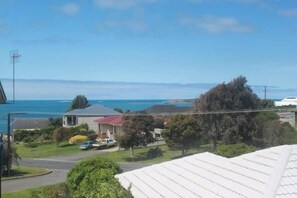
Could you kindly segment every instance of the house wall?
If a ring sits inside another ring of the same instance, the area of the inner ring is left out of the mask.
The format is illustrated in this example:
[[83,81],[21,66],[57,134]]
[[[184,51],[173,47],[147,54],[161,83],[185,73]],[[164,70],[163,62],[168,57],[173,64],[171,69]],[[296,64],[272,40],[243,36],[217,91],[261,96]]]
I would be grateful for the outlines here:
[[89,130],[94,130],[92,131],[98,132],[98,124],[93,121],[97,119],[104,118],[102,117],[78,117],[77,122],[78,120],[78,125],[84,124],[87,123],[89,127]]
[[86,117],[80,116],[76,117],[76,124],[74,125],[68,125],[67,121],[67,117],[72,117],[70,116],[64,116],[63,119],[63,127],[67,127],[65,128],[77,126],[83,124],[88,124],[89,128],[89,130],[94,130],[92,131],[98,132],[98,124],[94,122],[94,120],[99,119],[104,117]]
[[113,126],[109,124],[100,124],[98,125],[99,131],[99,136],[105,138],[105,137],[109,137],[111,139],[116,139],[117,134],[118,135],[122,135],[123,134],[123,130],[122,126]]

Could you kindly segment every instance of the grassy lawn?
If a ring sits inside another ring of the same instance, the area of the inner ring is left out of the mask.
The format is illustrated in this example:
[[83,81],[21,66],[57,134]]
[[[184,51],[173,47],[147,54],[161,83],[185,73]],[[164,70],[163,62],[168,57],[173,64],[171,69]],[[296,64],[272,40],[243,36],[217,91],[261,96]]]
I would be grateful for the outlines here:
[[[147,163],[151,164],[158,163],[174,159],[182,157],[181,155],[181,151],[179,150],[169,150],[169,148],[165,145],[161,145],[163,146],[159,146],[163,152],[163,156],[154,158],[148,158],[147,153],[150,148],[155,148],[153,147],[147,147],[135,149],[135,151],[134,162],[138,162]],[[111,159],[116,162],[132,162],[132,160],[130,156],[130,150],[122,150],[118,151],[104,154],[101,156],[104,157]],[[211,150],[210,145],[203,145],[198,148],[192,149],[190,149],[187,153],[187,155],[189,155],[203,152]]]
[[71,145],[66,142],[61,143],[58,147],[55,142],[51,142],[53,143],[46,143],[38,145],[36,148],[25,147],[25,145],[23,144],[16,144],[17,152],[22,158],[38,158],[52,156],[58,156],[70,154],[74,153],[81,152],[78,145]]
[[[180,158],[181,156],[181,151],[179,150],[169,150],[169,148],[165,145],[159,146],[163,152],[163,156],[155,158],[151,158],[147,157],[147,153],[150,148],[155,148],[155,146],[153,147],[147,147],[135,149],[135,151],[134,162],[138,162],[150,164],[159,163],[170,160]],[[102,157],[105,157],[113,160],[116,162],[132,162],[131,158],[130,157],[130,151],[128,150],[119,150],[121,151],[112,152],[103,154]],[[39,187],[41,188],[37,188],[20,191],[13,192],[9,193],[5,193],[3,194],[3,198],[17,198],[21,197],[24,198],[28,198],[32,197],[32,193],[41,195],[40,193],[45,187]],[[199,153],[207,151],[210,151],[210,145],[203,145],[198,148],[192,149],[189,150],[187,154],[188,155]],[[50,145],[37,147],[38,149],[42,148],[43,152],[54,153],[57,155],[57,151],[53,152],[48,152],[49,148],[55,148],[56,151],[57,149],[60,155],[59,149],[60,151],[61,149],[62,148],[56,149],[56,145],[54,144],[55,145]],[[74,150],[73,148],[73,152],[77,152],[80,150],[78,149]],[[65,154],[70,153],[72,152],[67,151],[63,153]],[[38,156],[39,157],[43,155],[41,154],[34,157]],[[31,157],[33,155],[27,155]],[[25,148],[23,149],[27,149],[29,148]],[[74,147],[77,148],[77,146]]]
[[25,190],[19,191],[8,193],[3,193],[2,196],[4,198],[30,198],[32,197],[32,193],[30,193],[36,189],[28,189],[30,190]]
[[27,177],[42,174],[47,173],[48,171],[47,169],[43,168],[28,167],[22,166],[12,166],[11,172],[11,176],[9,177],[7,177],[5,171],[2,177],[2,180],[18,178],[23,177]]
[[[7,193],[3,193],[2,196],[4,198],[29,198],[36,197],[41,198],[45,197],[44,194],[44,192],[43,191],[50,188],[60,189],[64,189],[58,187],[62,185],[60,184],[56,184],[54,185],[53,185],[41,187],[30,189],[18,191]],[[58,196],[53,196],[53,194],[49,195],[46,193],[47,196],[46,197],[56,197]],[[63,194],[61,194],[60,197],[64,197]],[[62,193],[63,193],[64,192],[59,191]]]

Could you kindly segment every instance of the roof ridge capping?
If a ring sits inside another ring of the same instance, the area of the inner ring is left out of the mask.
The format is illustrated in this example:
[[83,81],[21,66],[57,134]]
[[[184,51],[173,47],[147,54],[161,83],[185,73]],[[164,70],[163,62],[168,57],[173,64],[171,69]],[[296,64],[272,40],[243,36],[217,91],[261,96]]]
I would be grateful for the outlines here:
[[[274,151],[278,151],[279,155],[278,163],[277,164],[274,168],[266,186],[266,188],[263,195],[263,198],[266,198],[275,197],[281,182],[283,176],[285,171],[288,164],[288,162],[292,152],[293,145],[281,145],[283,146],[279,146],[272,148],[267,149],[267,151],[273,152]],[[257,153],[256,151],[255,154]]]

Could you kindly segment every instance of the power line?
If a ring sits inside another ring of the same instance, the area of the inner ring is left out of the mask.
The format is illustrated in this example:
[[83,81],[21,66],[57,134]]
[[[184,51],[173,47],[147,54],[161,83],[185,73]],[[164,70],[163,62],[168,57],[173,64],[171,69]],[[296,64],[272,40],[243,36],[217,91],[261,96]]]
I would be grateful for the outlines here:
[[[229,114],[248,113],[255,113],[266,112],[281,111],[281,109],[277,109],[269,108],[267,109],[251,109],[231,110],[224,110],[212,111],[208,111],[188,112],[184,112],[160,113],[139,113],[135,112],[127,113],[123,113],[123,116],[143,116],[154,115],[158,116],[175,115],[203,115],[222,114]],[[15,114],[34,115],[63,115],[66,113],[56,112],[35,112],[27,111],[24,111],[20,112],[11,112],[11,114]]]

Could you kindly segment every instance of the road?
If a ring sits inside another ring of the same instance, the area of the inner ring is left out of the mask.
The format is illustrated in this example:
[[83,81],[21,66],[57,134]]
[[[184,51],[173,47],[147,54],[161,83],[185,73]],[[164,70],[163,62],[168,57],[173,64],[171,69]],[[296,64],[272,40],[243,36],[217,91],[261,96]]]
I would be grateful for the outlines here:
[[[111,148],[113,149],[103,150],[88,151],[71,155],[65,156],[51,157],[47,158],[25,159],[20,160],[19,164],[23,166],[36,167],[41,167],[51,169],[52,173],[46,175],[28,178],[3,181],[2,182],[2,192],[9,192],[27,189],[59,183],[66,181],[67,173],[69,169],[70,169],[83,158],[94,156],[98,156],[103,153],[110,152],[117,150],[117,148]],[[150,164],[134,163],[119,163],[119,165],[124,172],[129,171],[147,166]]]

